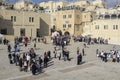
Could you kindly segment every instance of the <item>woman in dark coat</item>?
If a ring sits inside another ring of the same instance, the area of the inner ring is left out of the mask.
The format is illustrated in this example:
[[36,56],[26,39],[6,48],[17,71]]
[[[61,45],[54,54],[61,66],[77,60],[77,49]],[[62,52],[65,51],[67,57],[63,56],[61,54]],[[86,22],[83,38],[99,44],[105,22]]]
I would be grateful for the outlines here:
[[23,66],[22,62],[23,64],[22,59],[21,57],[19,60],[19,68],[21,72],[22,70],[22,64]]
[[82,61],[82,55],[80,53],[77,57],[77,65],[79,65]]
[[36,66],[34,62],[33,63],[31,69],[32,70],[32,74],[35,75],[36,73]]

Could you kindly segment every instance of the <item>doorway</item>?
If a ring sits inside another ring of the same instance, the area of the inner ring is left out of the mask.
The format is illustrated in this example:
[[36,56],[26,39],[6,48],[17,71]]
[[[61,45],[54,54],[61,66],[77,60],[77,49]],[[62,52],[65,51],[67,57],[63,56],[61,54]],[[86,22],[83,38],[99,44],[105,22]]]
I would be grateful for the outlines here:
[[25,36],[25,28],[21,28],[20,31],[20,36]]

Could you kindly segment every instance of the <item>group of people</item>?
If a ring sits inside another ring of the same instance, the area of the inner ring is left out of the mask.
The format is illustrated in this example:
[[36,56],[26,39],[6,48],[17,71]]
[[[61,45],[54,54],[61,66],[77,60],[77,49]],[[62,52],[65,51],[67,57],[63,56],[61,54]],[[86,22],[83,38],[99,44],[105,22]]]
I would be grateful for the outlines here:
[[8,57],[11,65],[12,64],[16,64],[16,66],[19,66],[19,70],[22,71],[28,72],[26,71],[29,71],[27,70],[32,71],[33,76],[34,75],[39,72],[43,70],[42,69],[47,67],[48,65],[48,63],[51,59],[51,52],[49,51],[44,53],[44,57],[42,59],[42,56],[36,55],[36,54],[33,48],[32,48],[27,52],[22,52],[22,53],[18,51],[14,52],[15,53],[9,52]]
[[7,45],[10,41],[8,39],[4,38],[5,39],[0,38],[0,44],[2,44]]
[[76,37],[73,36],[73,38],[74,42],[79,41],[80,42],[84,42],[88,44],[88,45],[96,43],[94,44],[108,44],[108,39],[104,39],[100,37],[98,38],[85,37],[80,36]]
[[100,51],[97,49],[96,51],[96,55],[101,58],[102,61],[107,62],[110,60],[113,62],[120,62],[120,51],[118,50],[119,51],[115,50],[110,50],[110,52],[106,53],[108,52]]
[[[31,48],[29,51],[25,52],[21,52],[21,47],[20,42],[21,38],[16,38],[15,41],[14,47],[14,51],[10,51],[12,50],[12,48],[10,44],[8,44],[8,52],[9,52],[8,56],[10,64],[16,64],[14,65],[19,66],[19,70],[22,71],[26,71],[24,72],[31,71],[34,76],[37,72],[38,72],[42,70],[44,68],[48,67],[49,61],[50,61],[54,58],[58,58],[59,60],[63,59],[61,60],[68,61],[66,60],[71,61],[70,57],[70,53],[68,49],[67,51],[67,47],[64,47],[68,45],[64,42],[64,39],[60,39],[59,37],[58,41],[56,38],[56,47],[54,47],[54,51],[53,52],[54,56],[52,58],[51,55],[51,51],[48,51],[44,53],[44,57],[36,55],[35,50],[34,52],[34,48]],[[79,47],[77,50],[77,65],[79,65],[82,61],[82,56],[86,55],[85,54],[84,49],[83,47],[82,52],[81,54]],[[27,42],[28,44],[29,40],[26,36],[26,38],[24,38],[23,37],[22,42],[25,41],[26,44]],[[58,47],[61,49],[59,51],[57,48]],[[61,47],[60,47],[57,45],[61,45]],[[26,45],[25,43],[25,47],[27,47]]]
[[64,36],[56,35],[58,36],[51,37],[51,40],[54,45],[58,46],[62,46],[63,47],[69,44],[70,42],[70,37],[68,36]]
[[69,55],[69,51],[64,47],[65,48],[61,48],[57,49],[57,47],[54,47],[54,52],[53,50],[54,56],[54,58],[58,58],[59,60],[63,59],[64,61],[68,61],[66,60],[70,61]]
[[31,41],[36,43],[37,42],[41,42],[46,43],[46,38],[44,36],[42,37],[35,38],[29,37],[30,38],[26,37],[15,37],[14,40],[15,45],[17,43],[24,43],[25,46],[27,46],[27,43],[31,42]]

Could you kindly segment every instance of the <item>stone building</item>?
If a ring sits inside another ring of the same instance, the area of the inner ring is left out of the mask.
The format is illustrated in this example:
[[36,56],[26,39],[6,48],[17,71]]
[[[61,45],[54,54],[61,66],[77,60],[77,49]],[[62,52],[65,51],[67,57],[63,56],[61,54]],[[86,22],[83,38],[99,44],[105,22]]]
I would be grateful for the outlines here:
[[[21,36],[34,37],[36,37],[40,35],[40,31],[39,33],[40,27],[45,26],[43,25],[44,24],[40,25],[41,17],[42,17],[41,15],[43,14],[31,11],[14,10],[0,10],[0,13],[3,18],[1,22],[0,21],[1,26],[0,24],[1,28],[0,26],[0,32],[5,35]],[[50,17],[47,17],[45,14],[44,16],[49,20]],[[50,24],[49,22],[48,26]],[[47,26],[46,24],[45,27]],[[49,34],[48,32],[47,35]]]

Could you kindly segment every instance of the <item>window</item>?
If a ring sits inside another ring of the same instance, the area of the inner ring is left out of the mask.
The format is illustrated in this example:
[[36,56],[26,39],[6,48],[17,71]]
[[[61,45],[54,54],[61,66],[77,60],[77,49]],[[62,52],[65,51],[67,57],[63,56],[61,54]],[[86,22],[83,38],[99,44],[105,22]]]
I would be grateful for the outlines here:
[[66,28],[66,24],[63,24],[63,28]]
[[68,24],[68,28],[71,28],[71,24]]
[[72,18],[72,15],[68,15],[68,18]]
[[29,17],[29,22],[34,22],[34,17]]
[[66,17],[66,15],[63,15],[64,20]]
[[0,32],[2,34],[7,35],[7,29],[1,29]]
[[14,16],[14,22],[16,22],[16,16]]
[[118,25],[113,25],[113,30],[118,30]]
[[31,22],[31,17],[29,17],[29,22]]
[[108,29],[108,25],[104,25],[104,29],[107,30]]
[[16,22],[16,16],[11,16],[11,20],[12,22]]
[[99,29],[99,25],[96,25],[95,28],[97,31]]
[[25,30],[26,29],[22,28],[20,30],[20,36],[25,36]]
[[32,17],[32,22],[34,22],[34,17]]
[[11,21],[13,21],[13,16],[11,16]]

